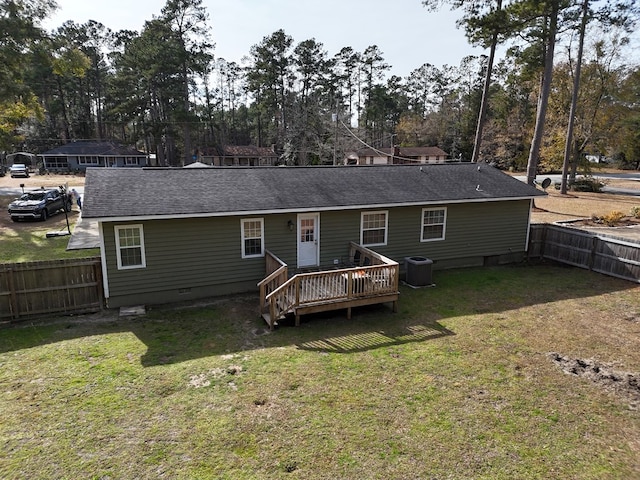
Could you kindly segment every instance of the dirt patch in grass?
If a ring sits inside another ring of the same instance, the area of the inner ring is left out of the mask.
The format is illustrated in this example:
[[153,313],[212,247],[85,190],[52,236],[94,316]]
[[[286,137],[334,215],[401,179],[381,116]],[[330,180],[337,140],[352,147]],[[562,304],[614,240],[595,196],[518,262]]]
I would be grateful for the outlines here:
[[604,389],[626,399],[629,403],[629,407],[634,410],[638,410],[640,406],[640,374],[616,370],[612,365],[605,364],[592,359],[581,359],[571,358],[552,351],[549,356],[554,363],[561,368],[564,373],[574,376],[587,379]]

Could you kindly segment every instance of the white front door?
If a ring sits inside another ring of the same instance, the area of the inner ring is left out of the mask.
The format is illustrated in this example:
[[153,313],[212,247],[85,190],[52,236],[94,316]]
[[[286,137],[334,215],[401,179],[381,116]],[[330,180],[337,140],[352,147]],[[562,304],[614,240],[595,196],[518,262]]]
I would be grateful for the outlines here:
[[298,267],[318,266],[319,262],[319,214],[316,213],[312,214],[299,214],[297,223],[298,253]]

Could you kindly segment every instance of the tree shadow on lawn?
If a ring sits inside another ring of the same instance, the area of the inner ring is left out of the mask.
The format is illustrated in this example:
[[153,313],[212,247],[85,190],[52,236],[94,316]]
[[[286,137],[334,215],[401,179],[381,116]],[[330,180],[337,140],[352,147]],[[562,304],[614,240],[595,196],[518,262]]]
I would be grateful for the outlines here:
[[300,327],[293,327],[293,319],[284,320],[272,333],[258,314],[258,295],[242,295],[201,302],[188,306],[184,304],[150,308],[145,316],[134,318],[117,318],[117,312],[108,311],[101,314],[43,320],[9,326],[0,330],[0,353],[78,338],[131,331],[145,346],[147,351],[141,357],[141,365],[148,366],[176,363],[210,356],[239,353],[259,349],[297,346],[300,350],[342,353],[360,352],[387,346],[432,340],[456,334],[439,323],[444,319],[459,316],[489,314],[568,299],[583,298],[637,288],[633,283],[574,268],[550,265],[531,267],[515,266],[454,270],[435,272],[436,288],[412,289],[402,286],[398,313],[393,313],[388,305],[375,305],[353,309],[351,320],[347,320],[345,310],[303,316]]

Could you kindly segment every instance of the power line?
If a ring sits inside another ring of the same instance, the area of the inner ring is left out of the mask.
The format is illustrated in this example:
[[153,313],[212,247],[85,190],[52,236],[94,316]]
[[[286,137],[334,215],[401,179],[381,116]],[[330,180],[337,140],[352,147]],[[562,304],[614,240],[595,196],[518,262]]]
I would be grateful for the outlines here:
[[[365,146],[375,152],[385,156],[389,154],[376,148],[369,144],[353,133],[349,127],[340,119],[339,120],[340,124],[348,131],[348,133]],[[395,156],[393,152],[394,148],[392,144],[391,151],[390,155],[392,160],[397,159],[416,163],[416,159],[407,158],[396,155]]]

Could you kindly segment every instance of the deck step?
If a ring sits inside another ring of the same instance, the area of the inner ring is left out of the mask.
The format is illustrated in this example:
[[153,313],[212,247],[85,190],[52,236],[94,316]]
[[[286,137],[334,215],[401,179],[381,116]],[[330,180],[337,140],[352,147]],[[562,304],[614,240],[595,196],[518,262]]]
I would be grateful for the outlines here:
[[[262,318],[266,321],[267,325],[271,326],[271,317],[270,313],[266,312],[261,314]],[[273,325],[274,327],[278,326],[278,324],[276,320]]]

